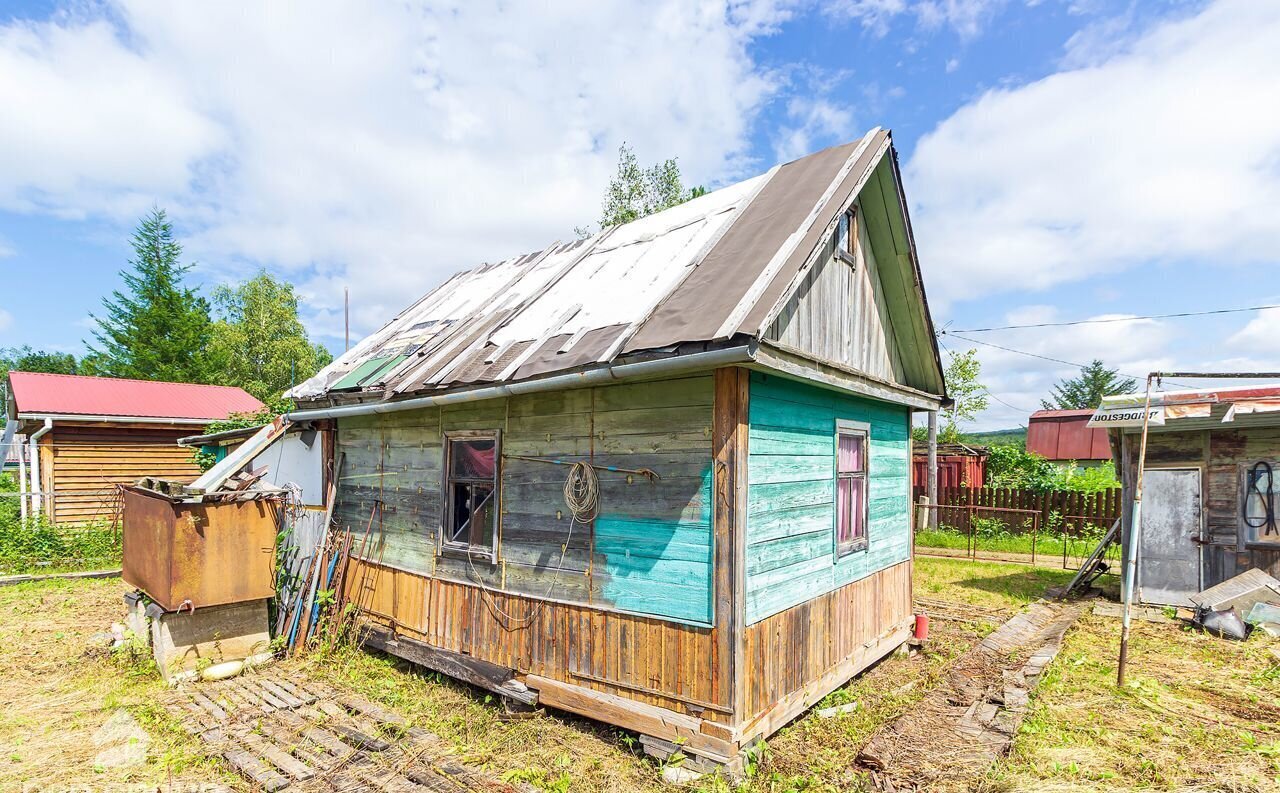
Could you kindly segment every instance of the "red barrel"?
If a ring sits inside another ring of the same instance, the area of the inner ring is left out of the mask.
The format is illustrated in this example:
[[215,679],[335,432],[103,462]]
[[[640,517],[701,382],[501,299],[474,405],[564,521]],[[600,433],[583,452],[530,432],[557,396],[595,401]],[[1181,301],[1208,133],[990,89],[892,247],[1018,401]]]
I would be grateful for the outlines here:
[[915,618],[914,637],[918,640],[922,641],[928,639],[930,620],[927,614],[918,614]]

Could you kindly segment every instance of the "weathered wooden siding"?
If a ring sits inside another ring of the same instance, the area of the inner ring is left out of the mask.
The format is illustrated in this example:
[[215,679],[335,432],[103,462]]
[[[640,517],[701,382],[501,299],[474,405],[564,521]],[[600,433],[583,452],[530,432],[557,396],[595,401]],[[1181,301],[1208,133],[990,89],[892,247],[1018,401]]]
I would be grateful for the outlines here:
[[[746,534],[746,624],[751,624],[910,558],[909,410],[904,407],[846,395],[770,375],[753,372],[750,385],[750,416],[748,511]],[[863,421],[871,424],[868,472],[868,549],[836,559],[834,529],[835,436],[837,420]]]
[[819,261],[801,282],[796,292],[784,306],[765,337],[786,347],[846,366],[890,382],[904,383],[901,358],[881,285],[878,266],[863,225],[859,221],[855,264],[851,265],[836,255],[833,240],[828,241]]
[[[511,592],[608,607],[702,625],[712,623],[711,435],[713,387],[710,375],[653,383],[622,384],[341,420],[337,448],[344,458],[336,513],[341,524],[362,532],[372,517],[386,544],[372,555],[387,564],[424,575]],[[502,433],[499,564],[436,554],[441,515],[442,434],[459,429],[499,429]],[[600,472],[600,514],[593,526],[572,525],[561,491],[567,468],[520,458],[542,457],[656,471],[660,478]]]
[[[827,690],[813,692],[818,699],[879,658],[859,656],[859,652],[889,632],[902,627],[912,616],[912,566],[910,560],[894,564],[758,622],[745,628],[746,695],[742,710],[748,727],[753,719],[819,680],[831,675]],[[765,730],[765,734],[783,725],[778,723]]]
[[191,450],[176,445],[177,439],[195,433],[193,427],[163,428],[152,425],[79,425],[55,422],[53,429],[39,441],[42,454],[42,477],[45,487],[54,491],[53,498],[45,501],[45,510],[55,522],[78,523],[112,518],[117,484],[131,484],[141,477],[150,476],[189,482],[199,476],[200,470],[191,461]]
[[[1206,587],[1220,583],[1250,568],[1259,568],[1280,577],[1280,551],[1248,546],[1242,517],[1243,497],[1241,484],[1245,469],[1260,460],[1271,461],[1280,471],[1280,428],[1253,427],[1246,429],[1174,431],[1156,431],[1149,435],[1146,462],[1147,468],[1199,468],[1205,471],[1203,504],[1207,542],[1204,546],[1204,579]],[[1127,539],[1138,453],[1138,435],[1127,433],[1124,437],[1123,457],[1124,509],[1122,518]]]
[[348,575],[349,595],[355,600],[362,586],[362,566],[372,586],[362,601],[378,621],[396,624],[400,632],[446,650],[467,654],[528,674],[551,678],[723,723],[730,721],[728,659],[719,648],[718,631],[594,608],[590,606],[538,600],[532,597],[486,591],[476,586],[376,566],[354,564]]

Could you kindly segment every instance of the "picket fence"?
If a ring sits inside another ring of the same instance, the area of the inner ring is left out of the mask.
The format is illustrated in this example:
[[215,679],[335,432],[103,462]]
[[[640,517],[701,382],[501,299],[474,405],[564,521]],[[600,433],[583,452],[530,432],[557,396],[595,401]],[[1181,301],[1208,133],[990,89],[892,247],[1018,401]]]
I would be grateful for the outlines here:
[[[1040,513],[1039,525],[1043,527],[1054,526],[1050,514],[1056,513],[1060,521],[1066,520],[1070,523],[1088,523],[1107,528],[1122,514],[1121,488],[1113,488],[1093,493],[1084,493],[1072,491],[1040,491],[1025,489],[983,487],[979,488],[952,487],[938,489],[938,503],[940,507],[965,507],[972,506],[1026,510]],[[925,494],[925,488],[916,486],[913,490],[916,499]]]

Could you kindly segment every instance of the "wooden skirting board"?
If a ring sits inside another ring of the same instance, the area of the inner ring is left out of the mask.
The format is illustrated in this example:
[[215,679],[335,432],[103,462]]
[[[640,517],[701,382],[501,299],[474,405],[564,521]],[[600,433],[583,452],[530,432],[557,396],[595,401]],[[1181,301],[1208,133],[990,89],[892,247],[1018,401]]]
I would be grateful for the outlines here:
[[480,659],[436,648],[421,641],[394,635],[383,626],[367,623],[360,628],[361,645],[388,653],[527,705],[535,705],[538,701],[537,694],[515,679],[515,671]]
[[649,736],[678,744],[682,750],[733,769],[740,764],[739,750],[758,738],[769,736],[807,710],[831,692],[905,642],[910,635],[913,618],[907,618],[864,645],[824,675],[787,696],[746,724],[733,728],[690,715],[562,681],[532,674],[520,676],[516,671],[480,659],[437,648],[420,641],[396,635],[383,626],[367,623],[361,627],[361,644],[413,662],[526,705],[547,706],[602,721]]
[[803,713],[831,692],[903,644],[910,637],[914,620],[914,615],[902,621],[879,636],[863,645],[843,661],[815,680],[784,697],[770,708],[738,728],[736,738],[739,746],[746,746],[758,737],[767,737]]

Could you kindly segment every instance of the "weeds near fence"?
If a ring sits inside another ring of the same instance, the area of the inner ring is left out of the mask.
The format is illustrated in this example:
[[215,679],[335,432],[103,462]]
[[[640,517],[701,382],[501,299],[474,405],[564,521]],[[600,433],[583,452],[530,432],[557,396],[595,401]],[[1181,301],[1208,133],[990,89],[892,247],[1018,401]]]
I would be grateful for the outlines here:
[[[42,514],[22,520],[19,499],[11,497],[0,497],[0,575],[100,569],[118,566],[121,558],[121,540],[118,528],[112,521],[98,520],[73,526],[57,526]],[[17,493],[17,486],[11,476],[3,474],[0,478],[0,493]]]

